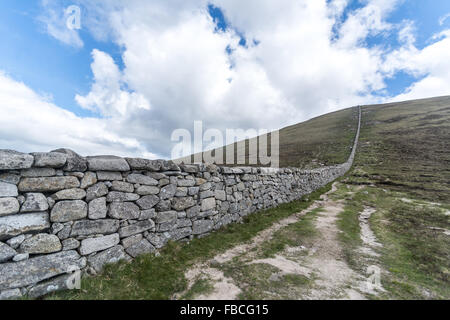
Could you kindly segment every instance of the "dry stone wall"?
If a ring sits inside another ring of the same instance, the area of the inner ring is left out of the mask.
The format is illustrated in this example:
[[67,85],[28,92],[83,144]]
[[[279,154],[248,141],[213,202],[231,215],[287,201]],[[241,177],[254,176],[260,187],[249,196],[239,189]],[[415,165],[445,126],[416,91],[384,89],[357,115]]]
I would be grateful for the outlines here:
[[38,297],[54,291],[67,288],[70,272],[77,270],[90,274],[99,273],[105,264],[134,258],[141,254],[154,252],[162,247],[169,241],[187,241],[195,237],[201,237],[228,224],[239,221],[249,214],[295,200],[325,185],[346,173],[352,165],[359,134],[359,127],[350,157],[345,164],[306,171],[292,168],[277,169],[265,168],[233,168],[202,164],[190,165],[178,165],[171,161],[124,158],[110,156],[82,157],[69,149],[60,149],[47,153],[36,153],[26,154],[8,150],[0,150],[0,300],[25,296]]

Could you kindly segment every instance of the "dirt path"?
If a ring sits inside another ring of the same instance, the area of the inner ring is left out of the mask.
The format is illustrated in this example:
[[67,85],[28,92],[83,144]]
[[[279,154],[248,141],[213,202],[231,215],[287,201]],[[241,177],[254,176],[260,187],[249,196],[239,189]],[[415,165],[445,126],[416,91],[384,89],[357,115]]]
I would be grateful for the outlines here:
[[[224,276],[223,272],[213,266],[227,264],[235,258],[239,259],[239,263],[250,265],[257,264],[264,264],[272,266],[279,270],[277,274],[272,274],[271,278],[280,279],[284,275],[300,275],[313,280],[307,291],[301,294],[296,293],[291,299],[365,299],[364,293],[374,293],[367,289],[367,276],[358,274],[349,267],[344,259],[338,238],[339,231],[336,223],[339,214],[343,209],[343,202],[333,200],[328,196],[337,190],[337,183],[334,183],[331,191],[324,195],[309,208],[280,221],[269,228],[262,231],[248,243],[239,245],[217,256],[208,262],[198,265],[187,271],[185,275],[189,282],[189,290],[198,279],[209,279],[213,286],[212,290],[208,293],[199,295],[194,299],[203,300],[225,299],[230,300],[237,299],[242,290],[232,279]],[[275,232],[289,225],[297,222],[305,215],[318,208],[322,209],[315,220],[315,225],[318,235],[314,242],[314,246],[310,248],[301,247],[291,247],[269,259],[257,259],[257,250],[253,250],[265,242],[270,241]],[[369,210],[361,215],[361,226],[364,245],[362,250],[369,252],[371,247],[378,245],[375,238],[368,225],[367,220],[370,215]],[[184,293],[175,295],[175,299],[181,297]]]

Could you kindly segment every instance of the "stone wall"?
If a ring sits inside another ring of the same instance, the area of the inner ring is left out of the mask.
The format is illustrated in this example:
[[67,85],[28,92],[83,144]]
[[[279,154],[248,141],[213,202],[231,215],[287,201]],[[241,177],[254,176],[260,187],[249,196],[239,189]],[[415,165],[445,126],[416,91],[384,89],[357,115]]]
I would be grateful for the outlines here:
[[84,273],[95,274],[101,271],[103,265],[123,259],[130,260],[141,254],[153,252],[161,248],[169,241],[187,241],[195,237],[200,237],[241,219],[249,214],[295,200],[325,185],[346,173],[352,164],[359,135],[359,127],[350,157],[345,164],[306,171],[290,168],[282,169],[260,168],[231,168],[212,165],[178,165],[170,161],[122,158],[112,156],[82,157],[70,150],[61,149],[46,153],[25,154],[8,150],[0,150],[0,299],[16,298],[25,295],[37,297],[56,290],[66,289],[71,270],[80,270]]

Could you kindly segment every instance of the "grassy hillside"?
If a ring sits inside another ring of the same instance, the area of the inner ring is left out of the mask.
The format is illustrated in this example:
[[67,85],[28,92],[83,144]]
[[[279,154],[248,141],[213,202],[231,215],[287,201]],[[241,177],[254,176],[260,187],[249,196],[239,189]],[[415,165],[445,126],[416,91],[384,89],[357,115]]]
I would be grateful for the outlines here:
[[[284,128],[279,131],[279,153],[280,167],[289,167],[312,168],[319,167],[323,165],[332,165],[342,163],[346,161],[351,151],[351,147],[356,133],[358,116],[358,109],[354,107],[323,115],[301,123]],[[248,160],[249,153],[249,140],[246,140],[245,147],[236,143],[233,146],[236,155],[239,148],[245,155],[245,165],[251,165]],[[233,165],[226,161],[225,151],[223,151],[223,162],[230,166]],[[271,144],[269,133],[268,144],[268,154],[270,155]],[[234,165],[242,165],[238,163],[237,156],[235,156],[235,160]],[[195,162],[192,155],[190,162]],[[250,139],[250,141],[254,141],[259,138]],[[215,156],[215,151],[212,151],[212,155]],[[258,162],[258,166],[262,165]],[[224,147],[227,148],[232,145]]]
[[[450,142],[450,96],[437,98],[363,107],[361,137],[353,169],[343,181],[348,187],[342,189],[342,199],[346,204],[346,211],[341,214],[342,243],[345,249],[347,261],[356,269],[364,269],[358,249],[361,231],[358,226],[358,216],[363,208],[372,208],[376,210],[370,220],[370,225],[383,247],[379,251],[380,257],[374,263],[380,265],[385,271],[381,280],[386,291],[381,297],[386,299],[450,299],[450,293]],[[353,190],[354,195],[348,197],[349,190]]]
[[409,192],[417,196],[432,200],[450,202],[450,97],[436,98],[381,105],[367,106],[363,107],[361,136],[359,149],[356,155],[356,165],[360,166],[379,185]]
[[349,108],[315,118],[308,121],[285,128],[280,131],[280,163],[281,167],[300,167],[302,168],[315,167],[319,165],[330,165],[339,164],[345,162],[350,154],[356,132],[358,119],[358,108]]

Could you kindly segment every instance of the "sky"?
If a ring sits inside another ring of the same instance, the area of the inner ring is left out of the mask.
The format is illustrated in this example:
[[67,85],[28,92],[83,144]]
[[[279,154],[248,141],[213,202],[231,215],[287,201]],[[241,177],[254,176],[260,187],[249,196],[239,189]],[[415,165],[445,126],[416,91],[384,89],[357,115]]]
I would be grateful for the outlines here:
[[[193,131],[194,121],[203,121],[203,129],[263,129],[274,130],[303,121],[322,114],[361,104],[370,104],[446,95],[450,95],[450,0],[286,0],[282,2],[270,0],[127,0],[43,0],[37,1],[0,1],[0,147],[25,152],[49,151],[61,147],[70,148],[83,155],[109,154],[150,158],[170,158],[175,142],[170,140],[174,130],[181,128]],[[75,13],[66,9],[73,5],[80,9],[80,28],[68,28],[67,22]]]

